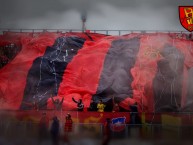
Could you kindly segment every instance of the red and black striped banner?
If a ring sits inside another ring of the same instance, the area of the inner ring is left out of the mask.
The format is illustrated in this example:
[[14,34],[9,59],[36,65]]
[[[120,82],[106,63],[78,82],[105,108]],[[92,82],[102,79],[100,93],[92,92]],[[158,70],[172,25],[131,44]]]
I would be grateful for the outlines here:
[[80,33],[36,33],[22,34],[8,33],[1,36],[0,43],[0,47],[12,43],[21,46],[21,50],[13,60],[0,69],[0,106],[1,110],[34,110],[33,102],[36,102],[40,109],[53,109],[53,103],[51,98],[55,99],[64,100],[62,107],[65,110],[71,110],[76,109],[76,105],[72,100],[72,96],[77,100],[82,99],[86,109],[90,104],[91,98],[96,102],[103,100],[106,104],[106,111],[111,111],[112,107],[112,102],[117,102],[122,110],[130,110],[130,106],[137,102],[139,111],[155,112],[182,111],[193,111],[192,81],[193,52],[192,54],[193,41],[182,38],[178,38],[176,34],[164,34],[160,33],[146,34],[131,34],[123,36],[107,36],[100,34],[88,33],[90,34]]

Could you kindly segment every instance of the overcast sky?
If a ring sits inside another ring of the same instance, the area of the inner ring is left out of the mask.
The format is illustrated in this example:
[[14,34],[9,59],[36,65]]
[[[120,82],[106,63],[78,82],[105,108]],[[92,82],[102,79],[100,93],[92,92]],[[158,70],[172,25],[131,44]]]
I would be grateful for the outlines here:
[[16,28],[23,29],[27,28],[32,29],[81,29],[81,24],[80,15],[82,11],[87,11],[87,20],[86,25],[87,29],[113,29],[117,30],[121,29],[134,30],[178,30],[182,30],[187,31],[180,25],[178,10],[178,6],[183,5],[193,6],[193,0],[0,0],[0,28]]

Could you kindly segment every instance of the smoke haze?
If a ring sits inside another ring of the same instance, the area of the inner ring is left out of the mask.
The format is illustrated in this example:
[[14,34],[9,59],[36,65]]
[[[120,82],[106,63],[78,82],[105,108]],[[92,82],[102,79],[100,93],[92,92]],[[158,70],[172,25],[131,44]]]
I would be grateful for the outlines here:
[[0,28],[33,29],[81,29],[81,21],[80,16],[83,11],[87,11],[87,20],[86,25],[87,29],[112,29],[143,30],[169,30],[173,31],[178,30],[185,30],[181,25],[179,20],[178,11],[178,6],[189,5],[189,6],[193,5],[193,0],[155,0],[118,0],[76,0],[27,0],[0,0]]

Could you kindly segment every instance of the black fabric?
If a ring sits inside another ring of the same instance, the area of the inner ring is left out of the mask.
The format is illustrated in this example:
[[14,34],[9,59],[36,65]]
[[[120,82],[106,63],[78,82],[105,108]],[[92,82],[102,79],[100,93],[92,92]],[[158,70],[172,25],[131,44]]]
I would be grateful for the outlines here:
[[[137,54],[138,54],[140,42],[140,39],[136,37],[137,38],[127,39],[121,39],[113,41],[109,50],[105,58],[105,59],[102,72],[100,77],[100,81],[97,90],[96,94],[92,96],[94,100],[98,100],[102,99],[102,100],[106,105],[108,101],[112,102],[112,98],[114,95],[114,101],[118,103],[128,97],[132,97],[133,93],[132,91],[131,84],[133,80],[133,78],[130,71],[133,67],[135,63]],[[112,103],[110,103],[112,108],[113,107]],[[107,107],[107,105],[105,109],[109,108]]]
[[90,104],[88,110],[89,111],[97,111],[97,103],[93,102],[91,103]]
[[92,37],[87,33],[83,33],[91,40],[89,41],[94,41]]
[[153,81],[153,88],[154,94],[155,108],[154,108],[156,112],[160,112],[177,111],[180,109],[181,100],[182,86],[183,68],[184,62],[184,57],[182,53],[177,49],[171,46],[165,46],[162,51],[161,54],[164,58],[157,62],[157,72]]
[[62,80],[63,74],[68,64],[82,47],[85,41],[86,40],[78,37],[60,37],[56,39],[55,44],[51,47],[47,47],[45,54],[41,57],[39,57],[35,59],[31,68],[28,73],[24,95],[20,109],[30,109],[34,108],[29,104],[31,104],[35,101],[38,102],[39,109],[46,109],[48,97],[49,99],[51,96],[55,96],[57,95],[59,86]]

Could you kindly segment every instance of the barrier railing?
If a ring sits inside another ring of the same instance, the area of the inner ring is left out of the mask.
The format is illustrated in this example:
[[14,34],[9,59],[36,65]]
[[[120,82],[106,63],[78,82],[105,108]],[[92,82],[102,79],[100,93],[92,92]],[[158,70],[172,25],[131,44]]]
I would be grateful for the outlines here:
[[[108,35],[120,35],[118,36],[132,33],[160,33],[158,32],[163,33],[184,33],[188,34],[191,32],[185,31],[168,30],[104,30],[96,29],[98,30],[92,29],[91,30],[87,30],[84,32],[98,33]],[[5,32],[21,32],[19,33],[26,32],[60,32],[64,33],[69,32],[82,32],[82,30],[80,29],[4,29],[0,28],[0,33],[3,34]]]
[[[188,141],[191,145],[193,141],[193,125],[192,113],[179,113],[155,114],[149,113],[144,117],[155,116],[149,120],[151,121],[143,121],[140,124],[120,123],[111,124],[110,129],[110,135],[112,140],[111,145],[118,144],[113,141],[119,140],[119,144],[127,144],[128,140],[130,142],[133,140],[138,140],[140,145],[142,139],[143,140],[151,141],[158,140],[170,140],[179,142],[184,145],[184,141]],[[38,112],[33,112],[36,114],[31,114],[27,110],[26,112],[29,116],[26,115],[24,119],[19,120],[19,119],[14,118],[15,116],[19,117],[22,113],[11,111],[7,111],[0,115],[0,144],[7,144],[5,143],[13,144],[18,141],[22,145],[29,144],[27,145],[37,144],[39,139],[40,131],[39,127],[39,123],[40,117],[34,121],[30,117],[35,118]],[[73,112],[72,112],[70,112],[73,118],[73,127],[71,132],[66,135],[65,128],[65,118],[64,120],[65,115],[60,111],[58,115],[55,111],[53,113],[58,116],[60,124],[60,142],[64,143],[68,140],[78,142],[75,144],[81,144],[80,141],[88,138],[93,141],[97,142],[92,144],[99,144],[103,141],[105,134],[105,128],[104,123],[82,123],[76,122],[77,118],[73,117]],[[48,144],[51,140],[50,130],[52,122],[51,118],[50,118],[48,130],[46,137]],[[152,119],[159,118],[161,114],[162,116],[161,122],[156,124],[155,120],[152,121]],[[82,112],[75,112],[77,114],[76,117],[81,117],[81,113],[86,113]],[[190,124],[183,123],[183,118],[186,122],[188,120],[192,123]],[[107,113],[103,113],[104,117],[107,117]],[[1,142],[2,138],[4,141],[3,143]],[[49,112],[46,114],[49,115]],[[94,114],[94,112],[91,113]]]

